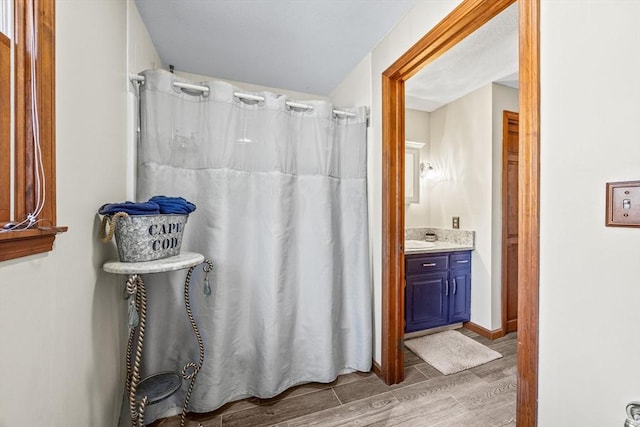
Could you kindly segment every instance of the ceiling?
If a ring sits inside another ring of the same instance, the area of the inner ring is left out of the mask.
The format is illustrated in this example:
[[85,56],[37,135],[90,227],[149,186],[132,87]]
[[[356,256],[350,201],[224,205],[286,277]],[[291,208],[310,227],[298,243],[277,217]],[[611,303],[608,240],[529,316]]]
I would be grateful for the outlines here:
[[165,65],[173,64],[176,70],[220,78],[319,95],[327,96],[367,54],[383,39],[414,4],[415,0],[170,0],[135,0],[136,4],[160,57]]
[[432,111],[457,99],[489,83],[494,82],[518,88],[518,23],[517,4],[516,2],[486,24],[463,40],[408,80],[405,85],[405,107],[426,111]]
[[[172,64],[180,71],[318,95],[327,97],[348,74],[393,28],[418,0],[134,0],[164,65]],[[517,8],[515,4],[423,69],[406,83],[407,108],[432,111],[490,82],[498,82],[517,87],[518,56]]]

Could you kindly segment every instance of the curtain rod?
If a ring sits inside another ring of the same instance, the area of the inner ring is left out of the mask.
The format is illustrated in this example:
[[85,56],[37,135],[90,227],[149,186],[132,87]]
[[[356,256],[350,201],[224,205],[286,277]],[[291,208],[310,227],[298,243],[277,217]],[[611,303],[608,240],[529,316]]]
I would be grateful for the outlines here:
[[[203,92],[207,93],[210,91],[209,87],[173,81],[172,85],[178,88]],[[242,99],[250,101],[262,102],[266,99],[263,96],[246,94],[239,92],[234,92],[232,96]],[[305,110],[312,110],[315,108],[311,105],[290,101],[286,101],[286,106],[292,109]],[[333,108],[332,113],[337,116],[352,118],[356,117],[355,113],[334,109]],[[145,81],[145,77],[138,74],[130,75],[130,81],[135,82],[142,83]]]

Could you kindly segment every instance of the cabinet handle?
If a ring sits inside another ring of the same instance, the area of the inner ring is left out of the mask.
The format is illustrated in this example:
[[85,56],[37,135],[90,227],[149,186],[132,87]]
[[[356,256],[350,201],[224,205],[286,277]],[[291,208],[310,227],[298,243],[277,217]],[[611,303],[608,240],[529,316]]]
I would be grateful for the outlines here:
[[422,266],[425,267],[432,267],[436,266],[436,263],[423,263]]
[[455,295],[457,292],[457,284],[456,279],[453,279],[453,294]]
[[449,294],[449,282],[447,279],[445,282],[445,296],[448,296]]
[[470,261],[468,260],[458,260],[455,262],[460,263],[464,263],[462,264],[467,263]]

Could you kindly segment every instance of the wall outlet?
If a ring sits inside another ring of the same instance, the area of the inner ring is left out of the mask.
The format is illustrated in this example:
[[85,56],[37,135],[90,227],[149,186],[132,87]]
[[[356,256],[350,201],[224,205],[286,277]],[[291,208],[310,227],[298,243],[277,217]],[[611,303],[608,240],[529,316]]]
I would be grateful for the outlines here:
[[458,216],[454,216],[453,218],[452,216],[452,228],[455,229],[459,229],[460,219]]

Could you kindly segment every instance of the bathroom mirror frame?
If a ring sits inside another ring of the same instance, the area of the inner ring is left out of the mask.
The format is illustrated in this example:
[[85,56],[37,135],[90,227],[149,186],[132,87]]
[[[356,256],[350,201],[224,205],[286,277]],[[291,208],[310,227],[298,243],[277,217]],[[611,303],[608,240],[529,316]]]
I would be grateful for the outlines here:
[[[405,141],[405,193],[404,201],[405,205],[413,203],[420,204],[420,150],[424,145],[424,143],[409,141]],[[410,179],[410,185],[407,185],[407,179]]]
[[[382,362],[379,372],[387,384],[400,383],[404,378],[402,345],[404,334],[404,177],[405,103],[404,82],[428,64],[497,15],[517,0],[465,0],[387,69],[382,76],[382,163],[383,167],[382,186]],[[519,214],[518,227],[521,240],[518,251],[519,282],[518,287],[518,377],[516,418],[519,426],[535,426],[537,422],[538,370],[539,264],[539,134],[540,98],[539,63],[539,16],[540,0],[519,0],[519,83],[520,87],[519,108],[520,112],[519,197]]]

